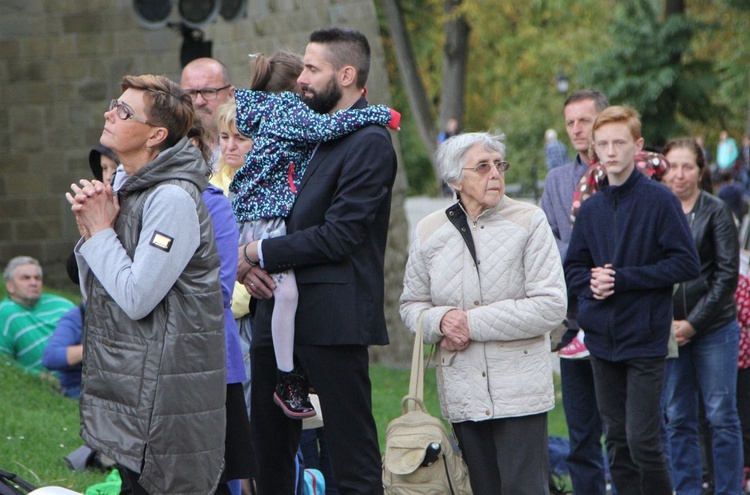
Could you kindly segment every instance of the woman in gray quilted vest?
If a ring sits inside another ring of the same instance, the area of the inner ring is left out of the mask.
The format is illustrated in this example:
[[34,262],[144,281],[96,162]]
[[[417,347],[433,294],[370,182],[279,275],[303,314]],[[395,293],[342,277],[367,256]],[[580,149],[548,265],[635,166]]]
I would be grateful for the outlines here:
[[219,262],[210,218],[200,195],[207,185],[206,168],[199,151],[185,137],[195,117],[190,96],[164,76],[124,76],[120,98],[110,101],[100,142],[118,154],[122,165],[111,186],[97,181],[81,180],[67,196],[84,235],[75,248],[82,287],[89,301],[85,318],[83,384],[80,406],[82,422],[81,435],[89,446],[115,460],[135,493],[207,495],[215,490],[222,470],[225,426],[225,369],[222,296],[219,278]]
[[418,225],[408,259],[401,302],[401,318],[413,333],[421,323],[425,344],[437,344],[437,370],[442,415],[451,422],[470,475],[474,495],[548,495],[547,411],[554,407],[549,335],[565,318],[567,299],[562,266],[554,239],[543,211],[528,203],[516,201],[504,195],[506,169],[504,136],[481,132],[457,135],[441,144],[436,157],[442,178],[457,193],[458,203],[425,217]]

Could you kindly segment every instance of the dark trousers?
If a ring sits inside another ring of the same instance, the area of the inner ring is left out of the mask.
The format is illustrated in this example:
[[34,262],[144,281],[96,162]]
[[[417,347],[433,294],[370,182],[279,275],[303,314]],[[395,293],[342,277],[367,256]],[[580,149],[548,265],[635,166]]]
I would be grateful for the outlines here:
[[463,456],[468,467],[473,495],[549,495],[549,464],[547,412],[535,415],[479,421],[469,421],[452,424]]
[[149,495],[148,493],[138,482],[140,474],[118,465],[118,470],[120,473],[122,483],[120,495]]
[[[381,460],[376,427],[372,412],[371,384],[369,377],[369,354],[366,346],[312,346],[296,345],[295,355],[319,397],[324,417],[326,434],[336,486],[341,495],[365,494],[382,495]],[[251,351],[251,360],[253,381],[251,427],[253,443],[257,453],[258,469],[257,487],[259,495],[293,495],[295,474],[294,459],[300,441],[301,421],[288,418],[272,400],[276,379],[276,362],[272,347],[257,347]]]
[[560,359],[562,399],[569,436],[570,450],[566,460],[574,493],[597,495],[606,495],[605,463],[601,442],[603,431],[597,404],[592,366],[590,360]]
[[665,359],[636,359],[625,362],[611,362],[592,357],[591,361],[593,369],[597,402],[604,427],[611,475],[619,495],[672,495],[672,486],[669,468],[665,457],[662,434],[661,396],[663,390],[666,364]]
[[305,469],[310,468],[320,470],[324,477],[326,482],[325,495],[339,495],[338,491],[333,480],[333,472],[330,461],[330,456],[324,428],[320,427],[302,431],[300,448],[303,456]]

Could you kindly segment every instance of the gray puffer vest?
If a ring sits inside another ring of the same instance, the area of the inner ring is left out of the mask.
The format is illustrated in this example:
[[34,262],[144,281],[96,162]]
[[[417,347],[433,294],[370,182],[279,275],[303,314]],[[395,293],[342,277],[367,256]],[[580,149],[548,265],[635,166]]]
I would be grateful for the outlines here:
[[82,437],[90,447],[105,454],[129,469],[142,473],[139,482],[150,494],[174,494],[205,495],[215,491],[223,466],[225,426],[225,371],[223,309],[219,273],[219,261],[210,217],[201,198],[201,192],[207,185],[203,163],[196,149],[184,139],[128,179],[118,193],[121,210],[114,227],[120,241],[132,259],[139,239],[144,203],[157,187],[167,184],[179,185],[195,199],[200,225],[200,244],[192,258],[163,300],[145,318],[135,321],[128,318],[93,275],[87,281],[89,298],[85,318],[83,384],[81,403]]

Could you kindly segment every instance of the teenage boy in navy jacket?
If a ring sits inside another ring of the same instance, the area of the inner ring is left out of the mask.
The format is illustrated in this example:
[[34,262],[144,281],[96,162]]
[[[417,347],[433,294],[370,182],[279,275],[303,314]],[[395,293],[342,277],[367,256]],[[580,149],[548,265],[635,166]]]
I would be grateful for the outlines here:
[[672,292],[673,284],[699,277],[699,260],[689,227],[677,199],[666,187],[634,171],[634,155],[644,146],[638,112],[628,107],[614,106],[601,111],[593,126],[593,144],[600,161],[606,167],[608,184],[582,204],[576,220],[564,265],[568,287],[579,299],[578,322],[586,332],[586,344],[591,354],[597,402],[604,425],[611,473],[618,494],[672,495],[672,485],[660,435],[661,423],[660,403],[665,371],[665,361],[672,317]]

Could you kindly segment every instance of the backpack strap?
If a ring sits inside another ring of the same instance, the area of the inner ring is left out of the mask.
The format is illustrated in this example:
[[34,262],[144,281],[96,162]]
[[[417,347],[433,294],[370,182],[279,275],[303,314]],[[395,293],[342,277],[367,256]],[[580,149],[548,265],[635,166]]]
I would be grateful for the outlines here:
[[[418,398],[422,402],[424,395],[424,361],[423,342],[422,335],[423,331],[422,327],[425,311],[419,315],[418,319],[413,350],[412,363],[410,378],[409,392],[409,396]],[[408,411],[416,410],[418,406],[413,401],[408,403]]]

